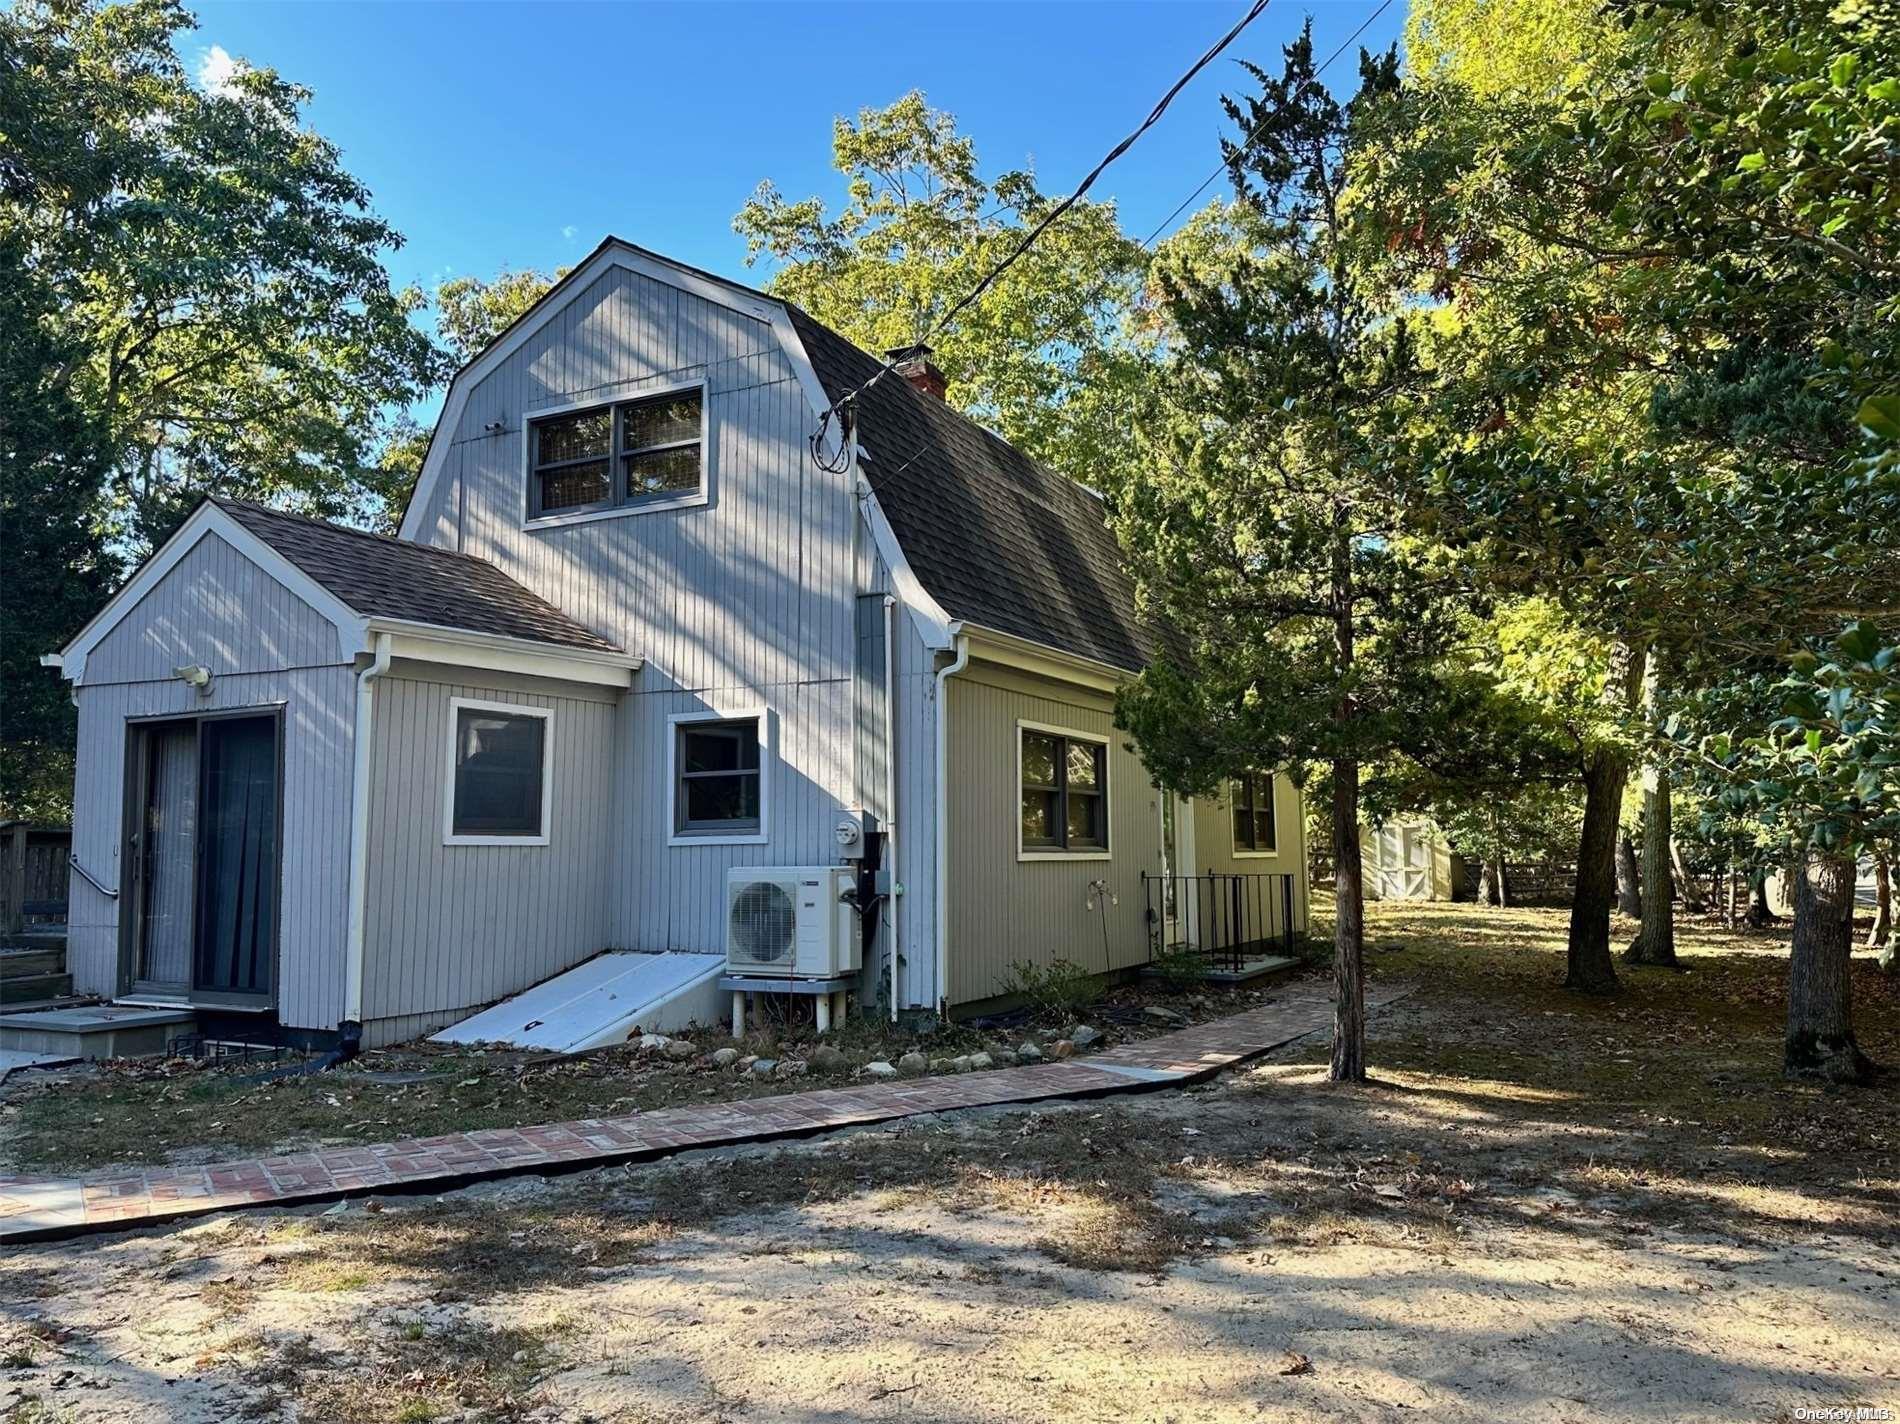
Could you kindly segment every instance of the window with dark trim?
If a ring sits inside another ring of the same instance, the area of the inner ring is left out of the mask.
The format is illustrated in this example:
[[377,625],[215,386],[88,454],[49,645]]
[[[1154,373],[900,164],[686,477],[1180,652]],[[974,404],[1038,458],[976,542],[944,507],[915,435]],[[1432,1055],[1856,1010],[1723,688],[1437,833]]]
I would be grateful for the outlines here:
[[458,837],[537,837],[543,835],[545,755],[548,718],[543,715],[509,713],[461,705],[456,710],[456,734],[451,834]]
[[703,479],[703,390],[691,389],[532,420],[530,430],[529,514],[531,518],[629,507],[700,492]]
[[1276,836],[1273,777],[1264,773],[1249,773],[1235,780],[1233,788],[1234,845],[1236,850],[1269,853],[1276,849]]
[[1099,851],[1107,849],[1107,746],[1100,742],[1025,728],[1021,729],[1021,845],[1024,850],[1063,851]]
[[756,834],[761,830],[761,751],[760,718],[750,717],[725,721],[692,721],[676,723],[674,826],[677,834],[718,836]]

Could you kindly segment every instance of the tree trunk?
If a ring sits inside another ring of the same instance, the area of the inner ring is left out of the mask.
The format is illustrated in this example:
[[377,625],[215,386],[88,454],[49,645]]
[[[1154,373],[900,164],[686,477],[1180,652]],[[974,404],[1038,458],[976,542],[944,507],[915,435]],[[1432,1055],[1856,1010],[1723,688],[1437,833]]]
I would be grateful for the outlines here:
[[1874,861],[1875,912],[1866,947],[1879,951],[1878,962],[1883,971],[1893,974],[1900,966],[1896,959],[1895,937],[1892,931],[1892,872],[1889,857],[1877,854]]
[[1480,903],[1489,906],[1499,905],[1499,870],[1501,862],[1492,858],[1488,858],[1482,863],[1479,895]]
[[1335,1010],[1331,1078],[1335,1082],[1359,1082],[1366,1078],[1363,937],[1363,864],[1360,851],[1358,819],[1358,765],[1350,760],[1333,763],[1332,822],[1337,852],[1335,866],[1336,927],[1335,932]]
[[1619,826],[1616,848],[1616,882],[1617,912],[1631,919],[1641,918],[1640,879],[1634,845],[1627,829]]
[[1674,938],[1672,904],[1674,889],[1671,861],[1672,792],[1668,774],[1658,768],[1645,773],[1643,844],[1641,872],[1641,925],[1625,954],[1626,962],[1671,967],[1678,965]]
[[1791,950],[1789,1000],[1784,1067],[1790,1076],[1814,1076],[1835,1082],[1865,1082],[1872,1074],[1872,1065],[1859,1050],[1852,1028],[1850,962],[1856,869],[1853,859],[1813,851],[1797,872],[1794,889],[1794,924]]
[[1512,903],[1512,899],[1507,861],[1501,854],[1497,861],[1495,874],[1496,904],[1501,908],[1507,907]]
[[1699,880],[1687,868],[1683,862],[1679,845],[1672,839],[1668,846],[1669,860],[1676,883],[1676,896],[1691,913],[1702,913],[1706,911],[1707,905]]
[[[1338,757],[1333,760],[1332,817],[1335,852],[1335,1015],[1330,1076],[1333,1082],[1363,1082],[1366,1076],[1365,1053],[1363,864],[1359,836],[1359,764],[1353,757]],[[1354,591],[1351,535],[1343,507],[1335,507],[1330,581],[1334,639],[1334,665],[1339,691],[1330,715],[1342,745],[1350,745],[1358,710],[1351,690],[1355,658]]]
[[[1585,807],[1579,847],[1577,875],[1569,924],[1565,987],[1587,993],[1612,993],[1618,986],[1610,945],[1610,915],[1615,893],[1615,847],[1622,797],[1629,770],[1625,750],[1613,743],[1599,746],[1589,754],[1584,767]],[[1645,659],[1640,649],[1620,641],[1612,650],[1602,701],[1609,710],[1626,711],[1633,707],[1640,691]]]
[[1605,747],[1592,756],[1585,772],[1585,805],[1569,931],[1565,987],[1588,993],[1612,993],[1619,987],[1610,949],[1610,913],[1615,891],[1614,845],[1627,768],[1620,752]]

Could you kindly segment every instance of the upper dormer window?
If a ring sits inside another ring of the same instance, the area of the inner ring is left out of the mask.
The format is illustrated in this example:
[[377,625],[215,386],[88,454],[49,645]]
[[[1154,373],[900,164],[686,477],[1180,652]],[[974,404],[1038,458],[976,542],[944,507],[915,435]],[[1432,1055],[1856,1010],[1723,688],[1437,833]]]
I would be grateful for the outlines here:
[[695,387],[650,397],[569,411],[529,421],[528,518],[535,519],[700,502],[704,496],[704,431],[703,388]]

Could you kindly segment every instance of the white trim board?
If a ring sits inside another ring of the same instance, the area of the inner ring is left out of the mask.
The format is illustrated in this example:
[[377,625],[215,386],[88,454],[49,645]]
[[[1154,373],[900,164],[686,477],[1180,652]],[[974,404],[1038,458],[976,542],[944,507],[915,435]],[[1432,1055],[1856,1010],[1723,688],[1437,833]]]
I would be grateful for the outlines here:
[[[447,846],[486,847],[548,846],[551,842],[554,726],[554,709],[524,704],[451,696],[447,724],[442,845]],[[542,721],[542,745],[540,833],[532,836],[459,833],[455,830],[456,777],[460,714],[465,710],[497,713],[515,717],[536,717]]]

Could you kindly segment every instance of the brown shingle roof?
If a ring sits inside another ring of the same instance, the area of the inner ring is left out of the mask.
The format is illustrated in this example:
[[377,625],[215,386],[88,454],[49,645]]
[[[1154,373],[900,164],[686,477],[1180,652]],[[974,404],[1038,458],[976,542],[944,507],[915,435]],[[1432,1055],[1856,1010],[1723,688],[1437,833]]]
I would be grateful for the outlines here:
[[[858,439],[869,457],[862,468],[917,578],[950,616],[1124,669],[1139,671],[1157,650],[1157,636],[1137,611],[1135,592],[1098,496],[1044,466],[945,404],[892,375],[859,396]],[[833,401],[869,379],[884,364],[795,307],[787,306],[822,385]]]
[[217,498],[212,502],[361,615],[422,623],[591,651],[622,651],[483,559],[286,513],[248,502]]

